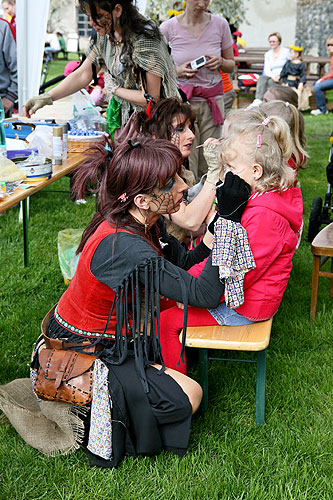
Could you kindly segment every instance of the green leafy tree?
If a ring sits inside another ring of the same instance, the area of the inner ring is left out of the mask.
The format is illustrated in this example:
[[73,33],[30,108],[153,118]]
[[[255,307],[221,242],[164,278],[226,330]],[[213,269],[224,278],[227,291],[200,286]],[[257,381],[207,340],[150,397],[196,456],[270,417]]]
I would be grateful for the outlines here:
[[[246,21],[246,11],[245,4],[248,0],[211,0],[209,7],[212,12],[219,15],[223,15],[223,17],[227,17],[231,23],[237,26],[242,22]],[[164,20],[168,18],[168,10],[174,8],[175,0],[148,0],[146,12],[152,18],[156,21],[160,20]]]
[[245,4],[248,0],[212,0],[210,3],[210,10],[216,14],[220,14],[224,17],[228,18],[230,23],[236,26],[243,22],[246,22],[246,9]]
[[62,24],[63,16],[64,12],[66,11],[66,7],[68,6],[68,0],[51,0],[50,2],[48,22],[47,25],[47,29],[49,33],[55,32],[60,27],[58,26]]

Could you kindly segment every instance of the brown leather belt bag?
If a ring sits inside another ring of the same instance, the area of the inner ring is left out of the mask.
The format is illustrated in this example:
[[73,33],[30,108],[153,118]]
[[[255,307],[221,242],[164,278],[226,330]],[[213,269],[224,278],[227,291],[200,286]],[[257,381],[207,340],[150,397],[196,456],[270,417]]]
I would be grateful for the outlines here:
[[[97,356],[90,355],[70,350],[64,350],[63,347],[78,347],[82,348],[87,342],[82,343],[64,342],[58,339],[52,339],[46,336],[46,332],[49,319],[53,312],[55,306],[45,317],[42,322],[42,332],[44,336],[46,348],[42,348],[39,352],[39,367],[36,380],[34,386],[34,390],[39,398],[47,400],[61,401],[73,403],[80,405],[85,405],[91,402],[92,396],[93,374],[93,365]],[[93,345],[85,349],[86,352],[94,352],[95,348]]]

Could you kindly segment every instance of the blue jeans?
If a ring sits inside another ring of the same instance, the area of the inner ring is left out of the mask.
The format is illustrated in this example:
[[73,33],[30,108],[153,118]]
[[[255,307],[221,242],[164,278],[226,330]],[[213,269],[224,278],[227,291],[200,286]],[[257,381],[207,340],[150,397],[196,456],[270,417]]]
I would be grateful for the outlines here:
[[326,110],[326,103],[324,91],[333,89],[333,79],[328,79],[330,80],[326,80],[316,83],[314,86],[314,92],[317,105],[318,109],[325,114]]
[[212,315],[219,325],[236,326],[240,326],[250,324],[255,322],[238,313],[233,309],[227,307],[224,300],[216,309],[209,309],[209,311]]

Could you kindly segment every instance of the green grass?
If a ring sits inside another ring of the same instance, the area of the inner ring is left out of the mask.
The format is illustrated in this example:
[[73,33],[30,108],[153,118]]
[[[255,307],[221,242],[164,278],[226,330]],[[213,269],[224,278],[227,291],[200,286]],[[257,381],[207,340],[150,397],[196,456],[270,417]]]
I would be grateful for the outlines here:
[[[209,366],[209,408],[206,414],[194,416],[189,450],[182,460],[167,452],[153,458],[126,458],[117,470],[91,469],[82,450],[68,456],[48,458],[28,446],[6,421],[0,424],[0,500],[116,500],[139,499],[168,500],[207,499],[246,500],[329,500],[333,497],[332,484],[332,341],[333,309],[329,294],[329,279],[320,278],[318,314],[313,324],[309,322],[312,262],[311,246],[306,240],[308,219],[313,197],[324,195],[326,188],[325,170],[330,147],[329,138],[332,127],[332,115],[314,117],[305,114],[310,156],[309,168],[299,173],[304,201],[304,219],[305,227],[301,244],[295,255],[292,275],[281,306],[274,320],[271,340],[267,358],[266,424],[258,429],[255,424],[255,368],[251,365],[215,362]],[[57,235],[59,230],[69,227],[82,228],[87,225],[95,209],[95,200],[89,197],[87,205],[77,206],[70,201],[67,193],[53,193],[48,189],[30,197],[30,267],[24,269],[22,227],[18,222],[18,208],[13,208],[0,218],[0,244],[2,271],[0,278],[1,301],[0,314],[0,383],[5,383],[15,378],[28,376],[31,349],[40,329],[40,321],[65,289],[57,258]],[[58,189],[68,189],[69,180],[65,178],[51,186]],[[192,374],[197,377],[194,367]]]
[[[71,61],[74,60],[79,60],[79,58],[76,53],[68,53],[68,60],[54,60],[49,64],[48,69],[46,80],[47,81],[51,80],[56,77],[63,74],[65,66]],[[46,92],[50,90],[56,86],[54,85],[49,87],[45,90]]]

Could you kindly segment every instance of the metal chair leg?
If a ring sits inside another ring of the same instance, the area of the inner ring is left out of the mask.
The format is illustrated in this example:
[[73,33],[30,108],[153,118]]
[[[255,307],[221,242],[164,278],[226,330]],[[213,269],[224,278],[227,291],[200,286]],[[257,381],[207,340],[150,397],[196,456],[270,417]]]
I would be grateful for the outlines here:
[[260,426],[264,424],[265,418],[265,391],[266,369],[266,348],[265,350],[257,352],[257,365],[256,388],[256,424]]

